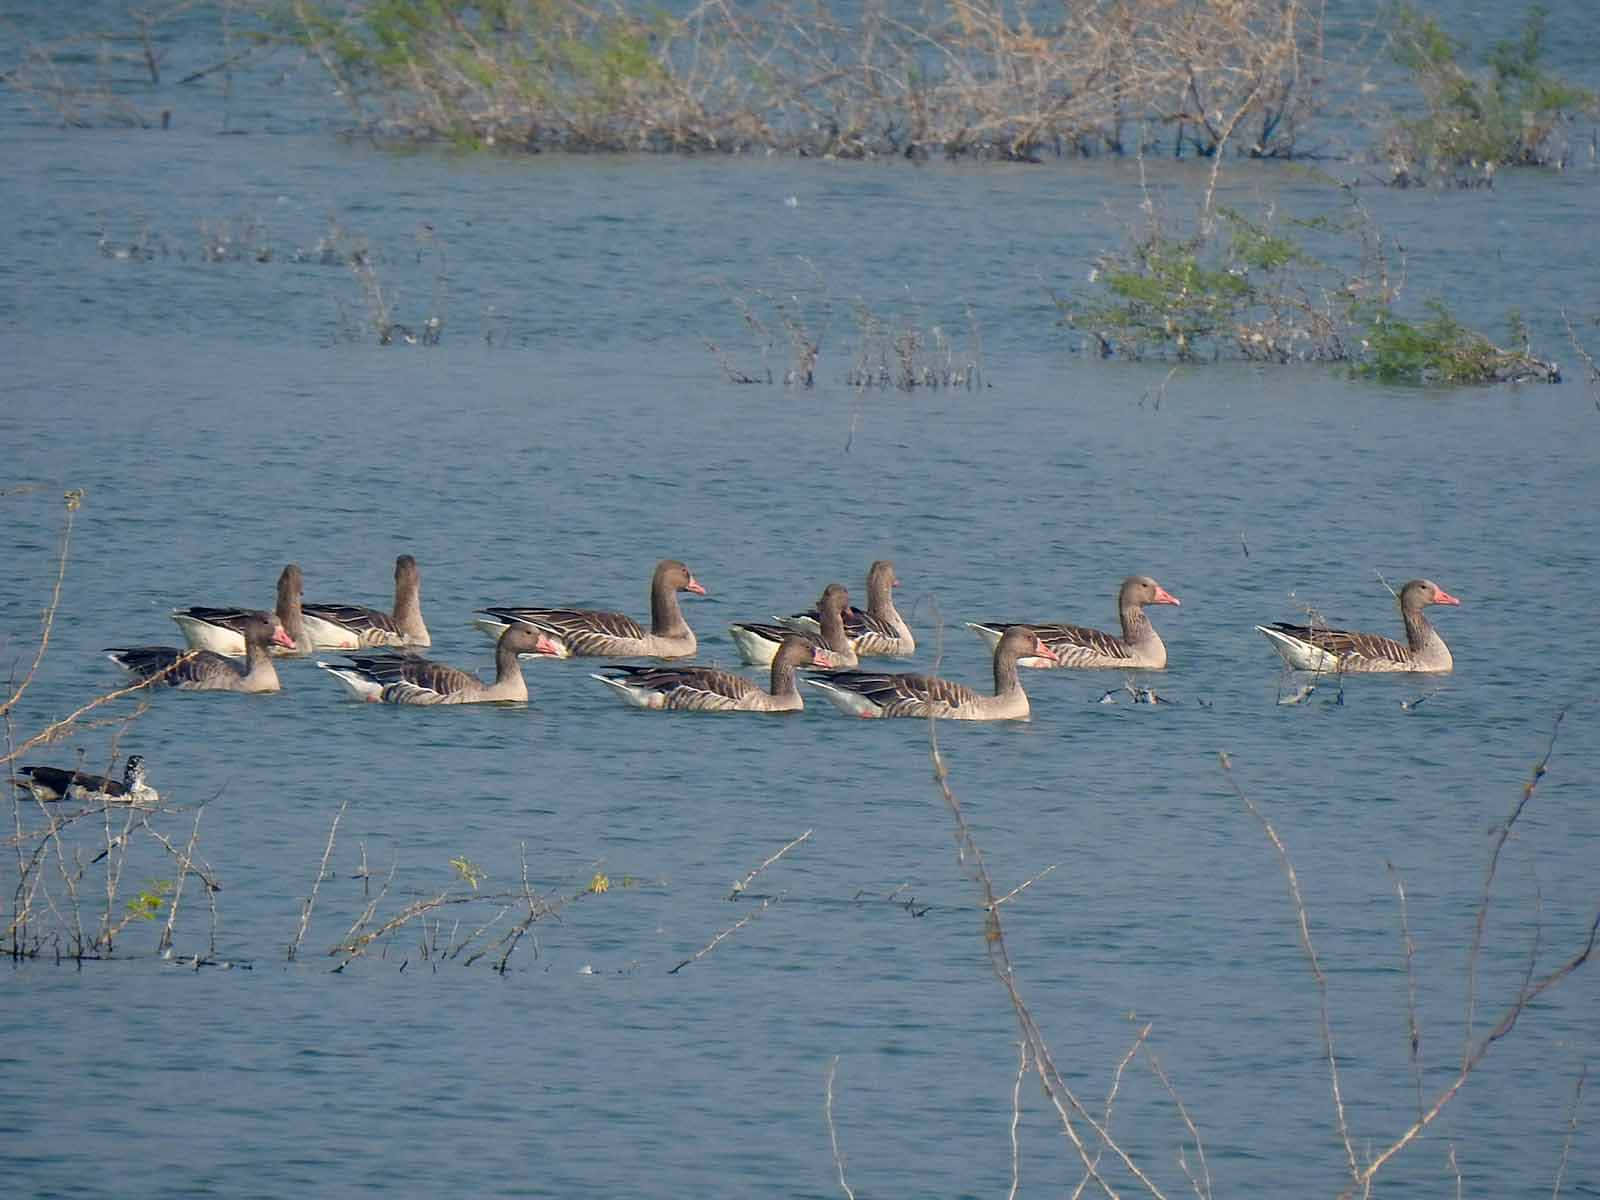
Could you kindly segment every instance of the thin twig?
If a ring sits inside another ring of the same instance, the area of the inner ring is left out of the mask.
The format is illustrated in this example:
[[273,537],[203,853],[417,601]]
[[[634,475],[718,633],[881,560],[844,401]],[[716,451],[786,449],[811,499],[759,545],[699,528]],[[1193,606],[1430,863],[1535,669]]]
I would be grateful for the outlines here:
[[995,906],[1005,903],[1036,882],[1056,869],[1060,864],[1052,864],[1039,872],[993,902]]
[[809,829],[763,861],[760,865],[753,869],[741,880],[735,883],[727,899],[734,900],[746,890],[751,882],[764,870],[812,835],[813,830]]
[[1468,971],[1463,1066],[1471,1054],[1476,998],[1476,984],[1477,968],[1490,900],[1490,894],[1501,853],[1516,823],[1547,770],[1567,710],[1563,707],[1556,715],[1545,751],[1534,767],[1507,819],[1498,829],[1486,869],[1468,960]]
[[1409,1060],[1416,1093],[1418,1116],[1423,1110],[1420,1050],[1420,1033],[1416,1005],[1416,985],[1414,969],[1414,943],[1409,929],[1406,894],[1403,881],[1391,862],[1386,860],[1386,866],[1394,883],[1399,903],[1401,931],[1403,937],[1407,986],[1407,1005]]
[[1308,915],[1299,886],[1297,875],[1284,845],[1270,822],[1239,785],[1233,774],[1231,760],[1225,752],[1219,752],[1220,764],[1231,789],[1263,827],[1277,854],[1286,877],[1297,920],[1300,941],[1309,963],[1319,993],[1321,1030],[1325,1054],[1328,1064],[1337,1125],[1352,1180],[1359,1180],[1361,1174],[1346,1117],[1330,1020],[1327,979],[1321,968],[1310,934]]
[[174,889],[172,899],[168,907],[168,917],[158,944],[158,953],[163,953],[171,948],[173,931],[187,877],[190,872],[194,849],[198,836],[198,827],[206,806],[201,805],[196,808],[190,838],[183,854],[180,859],[180,874]]
[[840,1149],[835,1125],[832,1114],[833,1092],[833,1083],[839,1058],[836,1054],[830,1062],[825,1075],[825,1098],[824,1111],[831,1144],[833,1159],[837,1172],[840,1186],[848,1200],[854,1200],[854,1193],[846,1181],[844,1157]]
[[1020,1146],[1018,1133],[1021,1111],[1021,1086],[1027,1070],[1029,1053],[1027,1041],[1018,1041],[1019,1064],[1013,1088],[1012,1101],[1012,1112],[1010,1124],[1011,1158],[1011,1183],[1007,1200],[1015,1200],[1018,1193],[1020,1180]]
[[[61,535],[56,574],[50,600],[42,616],[40,639],[33,659],[21,682],[17,684],[12,693],[0,706],[0,715],[8,713],[18,702],[32,681],[47,650],[56,613],[58,609],[68,561],[70,543],[75,515],[82,498],[82,491],[74,490],[66,493],[66,516]],[[31,743],[26,743],[18,753],[25,752]],[[12,754],[2,761],[9,761],[16,756]]]
[[348,796],[343,801],[331,824],[320,865],[309,896],[303,905],[302,912],[296,935],[287,952],[287,959],[294,962],[299,947],[307,931],[320,886],[326,874],[328,863],[334,843],[336,831],[348,804]]
[[1552,1200],[1558,1200],[1577,1127],[1579,1114],[1587,1075],[1587,1063],[1583,1063],[1576,1082],[1562,1154],[1555,1177],[1552,1194]]
[[[682,961],[669,970],[668,974],[675,974],[684,967],[700,959],[710,952],[723,940],[763,913],[774,900],[771,896],[762,901],[761,905],[733,925],[714,936],[709,943],[689,958]],[[778,899],[782,898],[781,893]]]

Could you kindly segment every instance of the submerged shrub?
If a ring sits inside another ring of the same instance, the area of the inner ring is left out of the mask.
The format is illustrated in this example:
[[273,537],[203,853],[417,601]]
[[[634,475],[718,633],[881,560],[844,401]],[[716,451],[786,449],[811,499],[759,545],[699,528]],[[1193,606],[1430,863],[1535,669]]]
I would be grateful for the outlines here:
[[1546,11],[1536,4],[1529,11],[1520,37],[1495,44],[1488,53],[1488,73],[1473,73],[1460,64],[1465,45],[1444,31],[1434,18],[1402,3],[1396,11],[1392,53],[1421,94],[1426,111],[1421,117],[1398,120],[1388,135],[1384,149],[1398,183],[1416,182],[1418,171],[1445,175],[1458,184],[1488,182],[1496,165],[1560,165],[1567,148],[1559,128],[1578,113],[1596,111],[1596,94],[1550,74],[1541,65]]
[[[1102,254],[1088,277],[1095,290],[1087,295],[1053,296],[1064,324],[1090,336],[1102,357],[1166,357],[1184,361],[1330,362],[1347,364],[1353,373],[1387,382],[1464,384],[1515,381],[1559,381],[1557,365],[1532,355],[1526,327],[1513,315],[1511,341],[1520,348],[1505,349],[1460,323],[1439,300],[1429,303],[1426,318],[1414,322],[1396,313],[1401,286],[1391,277],[1388,245],[1349,188],[1346,210],[1307,220],[1284,221],[1289,232],[1280,232],[1270,210],[1258,221],[1225,206],[1193,232],[1177,234],[1154,216],[1130,236],[1128,247]],[[1327,242],[1326,261],[1306,248],[1311,237]],[[1353,257],[1354,269],[1330,265]]]

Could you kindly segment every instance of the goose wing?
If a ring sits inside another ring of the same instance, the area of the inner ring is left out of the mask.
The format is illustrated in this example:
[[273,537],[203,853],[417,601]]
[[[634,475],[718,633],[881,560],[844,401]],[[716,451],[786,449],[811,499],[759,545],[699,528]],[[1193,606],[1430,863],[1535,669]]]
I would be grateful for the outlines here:
[[174,618],[182,617],[227,629],[243,636],[243,621],[254,611],[241,608],[193,606],[187,608],[175,609],[172,614]]
[[662,667],[615,664],[605,668],[617,679],[632,687],[658,692],[665,697],[669,707],[711,711],[722,711],[737,708],[741,702],[760,689],[748,679],[731,671],[707,667]]
[[399,629],[393,617],[388,613],[363,606],[335,604],[302,604],[303,615],[341,627],[355,633],[399,634]]
[[952,712],[978,699],[978,694],[964,685],[936,677],[916,674],[848,671],[816,676],[817,681],[861,696],[880,709],[885,716],[922,716]]
[[484,611],[498,618],[525,622],[558,638],[574,653],[582,655],[602,655],[615,652],[614,643],[643,640],[649,633],[632,618],[622,613],[596,610],[521,608],[491,608]]
[[1038,624],[1032,626],[1041,640],[1065,659],[1063,651],[1086,650],[1098,655],[1122,659],[1132,659],[1132,654],[1129,646],[1121,637],[1090,628],[1067,624]]
[[137,646],[118,648],[109,648],[105,651],[114,662],[141,678],[148,679],[161,674],[158,684],[177,688],[190,687],[227,676],[239,677],[243,673],[228,659],[211,651],[182,649],[164,646]]
[[1381,635],[1296,625],[1279,622],[1267,627],[1339,658],[1351,657],[1377,661],[1408,663],[1413,657],[1406,644]]
[[[400,654],[348,655],[348,660],[357,672],[385,688],[386,699],[410,703],[425,703],[431,697],[442,698],[483,685],[476,675],[464,670],[415,655]],[[386,695],[393,688],[394,696]]]

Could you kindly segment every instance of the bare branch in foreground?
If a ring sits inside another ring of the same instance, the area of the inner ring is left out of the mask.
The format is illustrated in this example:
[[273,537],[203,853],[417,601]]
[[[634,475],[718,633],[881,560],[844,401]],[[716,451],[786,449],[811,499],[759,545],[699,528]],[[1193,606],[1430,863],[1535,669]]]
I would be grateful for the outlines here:
[[727,899],[734,900],[745,891],[753,880],[764,870],[812,835],[813,830],[809,829],[763,861],[760,865],[753,869],[741,880],[735,883]]
[[1052,864],[1017,886],[1004,895],[993,901],[993,905],[997,906],[1010,900],[1024,890],[1056,869],[1060,864]]
[[1210,1200],[1212,1193],[1211,1178],[1200,1133],[1171,1080],[1150,1048],[1148,1042],[1141,1038],[1141,1042],[1145,1056],[1153,1071],[1166,1089],[1194,1142],[1200,1170],[1199,1178],[1194,1175],[1180,1152],[1178,1161],[1200,1200]]
[[1328,1062],[1338,1130],[1345,1153],[1348,1169],[1353,1180],[1360,1180],[1360,1170],[1350,1134],[1343,1101],[1330,1021],[1327,980],[1320,966],[1310,934],[1308,916],[1294,868],[1284,845],[1270,822],[1234,779],[1230,757],[1224,752],[1219,752],[1220,764],[1231,788],[1262,826],[1275,849],[1286,877],[1297,920],[1300,941],[1309,963],[1319,993],[1321,1030],[1325,1055]]
[[[1102,1120],[1103,1127],[1110,1128],[1114,1106],[1121,1082],[1127,1067],[1151,1033],[1153,1027],[1152,1023],[1147,1023],[1139,1029],[1134,1041],[1118,1062],[1113,1074],[1112,1084],[1107,1094]],[[1078,1200],[1090,1181],[1091,1175],[1086,1172],[1071,1194],[1071,1200]],[[1094,1161],[1098,1163],[1102,1150],[1097,1148]]]
[[1394,881],[1400,909],[1400,921],[1404,944],[1407,982],[1407,1005],[1409,1057],[1416,1095],[1418,1116],[1423,1113],[1420,1049],[1420,1030],[1417,1017],[1416,1002],[1416,986],[1414,970],[1414,944],[1409,928],[1406,895],[1403,881],[1391,862],[1386,862],[1386,867]]
[[1530,776],[1506,821],[1499,827],[1486,869],[1468,961],[1465,1031],[1462,1062],[1464,1068],[1472,1052],[1473,1025],[1475,1012],[1477,968],[1490,900],[1490,895],[1501,853],[1514,827],[1546,771],[1566,712],[1564,707],[1557,713],[1544,754],[1535,765]]
[[332,822],[319,868],[310,893],[303,905],[301,917],[295,938],[288,949],[287,956],[288,961],[294,961],[299,947],[307,931],[320,886],[327,872],[328,863],[334,843],[337,828],[348,805],[348,797],[346,797]]
[[66,493],[66,517],[61,536],[56,575],[50,599],[41,619],[40,639],[33,658],[22,680],[14,688],[11,694],[0,706],[0,715],[7,713],[16,705],[31,683],[46,652],[60,601],[69,555],[70,543],[75,514],[81,502],[83,491],[75,489]]
[[1573,1140],[1576,1134],[1579,1114],[1587,1075],[1587,1063],[1581,1067],[1575,1087],[1567,1133],[1564,1142],[1562,1155],[1558,1165],[1552,1192],[1552,1200],[1558,1200],[1562,1186]]
[[1010,1125],[1011,1157],[1011,1183],[1007,1200],[1016,1200],[1020,1182],[1020,1147],[1018,1133],[1021,1108],[1021,1087],[1027,1071],[1029,1057],[1028,1044],[1024,1041],[1018,1041],[1019,1064],[1013,1088],[1012,1101],[1012,1113]]
[[959,862],[968,867],[983,893],[986,947],[994,974],[1006,990],[1042,1088],[1089,1177],[1109,1198],[1119,1195],[1098,1170],[1098,1154],[1092,1155],[1076,1125],[1081,1120],[1152,1198],[1166,1200],[1162,1191],[1081,1103],[1058,1070],[1041,1033],[1019,991],[1006,946],[991,876],[957,799],[949,783],[948,770],[938,746],[936,721],[929,719],[930,754],[937,784],[955,823]]
[[854,1200],[854,1193],[846,1181],[844,1159],[839,1146],[836,1129],[832,1114],[833,1092],[833,1083],[839,1059],[836,1054],[830,1062],[825,1075],[825,1098],[824,1111],[830,1139],[833,1159],[838,1175],[840,1186],[848,1200]]
[[173,931],[179,909],[186,880],[191,871],[195,845],[198,838],[198,828],[205,806],[201,805],[196,808],[190,838],[182,855],[179,859],[181,866],[178,880],[174,888],[172,900],[168,906],[168,916],[158,946],[158,952],[166,952],[171,948]]
[[763,900],[760,906],[730,927],[717,934],[711,941],[689,958],[682,961],[669,970],[668,974],[674,974],[711,952],[718,944],[763,913],[774,900],[770,897]]

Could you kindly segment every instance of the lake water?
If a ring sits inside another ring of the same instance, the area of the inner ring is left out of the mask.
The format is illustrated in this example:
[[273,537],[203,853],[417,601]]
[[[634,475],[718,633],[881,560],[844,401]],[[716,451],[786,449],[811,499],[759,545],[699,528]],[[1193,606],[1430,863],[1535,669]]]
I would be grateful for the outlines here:
[[[1219,749],[1287,844],[1311,915],[1357,1154],[1379,1153],[1415,1116],[1404,944],[1389,862],[1407,885],[1423,1091],[1429,1102],[1460,1064],[1472,930],[1492,842],[1566,709],[1551,765],[1500,859],[1478,972],[1480,1035],[1519,987],[1577,952],[1595,912],[1600,730],[1589,619],[1600,491],[1600,411],[1560,323],[1600,312],[1600,175],[1503,173],[1492,192],[1366,193],[1379,222],[1408,248],[1409,297],[1444,296],[1465,321],[1494,328],[1515,307],[1568,376],[1556,387],[1387,390],[1318,368],[1098,364],[1057,324],[1044,287],[1075,288],[1139,198],[1132,162],[1011,167],[395,154],[335,137],[337,112],[304,67],[230,96],[182,93],[171,130],[63,129],[8,93],[2,123],[12,235],[0,269],[1,635],[8,670],[25,670],[52,582],[64,488],[85,488],[48,657],[14,716],[20,738],[120,680],[101,647],[177,640],[173,605],[270,602],[282,563],[303,565],[307,599],[387,603],[394,555],[417,556],[436,659],[486,668],[491,647],[468,623],[484,603],[574,603],[644,613],[655,559],[681,556],[711,593],[684,603],[707,662],[734,660],[726,624],[804,607],[831,578],[862,595],[868,562],[893,557],[924,669],[985,685],[990,667],[964,619],[1031,618],[1113,626],[1116,582],[1148,571],[1184,603],[1154,612],[1172,663],[1153,683],[1174,705],[1096,704],[1118,673],[1030,672],[1031,723],[939,729],[954,786],[999,891],[1056,867],[1001,909],[1018,986],[1075,1094],[1094,1112],[1140,1026],[1198,1126],[1217,1195],[1334,1195],[1345,1181],[1311,976],[1275,852],[1218,767]],[[174,807],[205,803],[196,847],[220,882],[214,919],[191,876],[175,924],[175,954],[233,964],[192,970],[157,956],[162,921],[131,923],[113,961],[13,965],[0,1011],[10,1130],[0,1164],[27,1194],[841,1195],[823,1111],[825,1069],[837,1055],[832,1117],[857,1196],[1003,1195],[1010,1185],[1017,1021],[987,962],[980,898],[931,775],[926,724],[847,721],[819,698],[792,719],[712,718],[626,711],[580,661],[528,663],[528,707],[407,711],[357,705],[309,662],[284,662],[279,696],[159,695],[121,737]],[[1564,1151],[1577,1076],[1600,1044],[1600,978],[1590,965],[1538,999],[1436,1123],[1378,1177],[1394,1194],[1456,1194],[1500,1196],[1548,1195]],[[1316,607],[1334,623],[1394,633],[1400,624],[1380,576],[1433,578],[1464,602],[1435,620],[1456,657],[1447,679],[1355,679],[1284,707],[1278,660],[1252,625]],[[504,974],[433,952],[467,938],[499,905],[458,906],[402,928],[336,974],[336,947],[394,871],[373,923],[464,882],[452,858],[482,869],[486,894],[520,890],[524,854],[531,887],[568,903],[531,927]],[[894,327],[943,328],[963,358],[981,354],[982,388],[906,392],[848,388],[865,309]],[[1111,1130],[1168,1196],[1186,1192],[1192,1142],[1160,1081],[1137,1059],[1125,1073]],[[377,346],[361,281],[314,252],[331,225],[367,242],[397,320],[444,319],[440,344]],[[1023,1194],[1070,1192],[1082,1173],[1031,1075],[1018,1129]],[[788,367],[785,312],[823,339],[816,389],[728,383],[710,340],[747,374]],[[1323,191],[1289,169],[1236,164],[1223,173],[1232,203],[1316,207]],[[1564,1195],[1600,1195],[1592,1086],[1565,1167]],[[116,905],[177,873],[147,838],[129,861]],[[104,763],[116,728],[95,727],[25,761]],[[1204,166],[1150,163],[1155,190],[1174,211],[1199,194]],[[299,957],[286,958],[340,806],[345,808]],[[272,252],[201,261],[218,227]],[[812,833],[730,904],[731,884],[807,829]],[[696,963],[667,973],[767,899],[774,902]],[[102,864],[84,876],[85,922],[104,908]],[[190,836],[188,812],[155,822],[172,839]],[[777,333],[765,353],[740,305]],[[103,828],[67,839],[92,859]],[[7,923],[18,863],[6,855]]]

